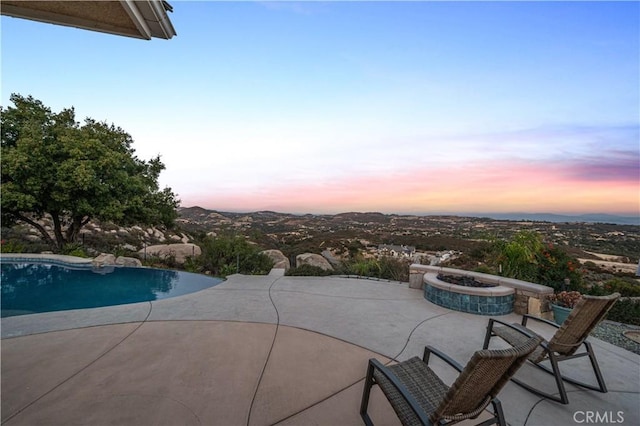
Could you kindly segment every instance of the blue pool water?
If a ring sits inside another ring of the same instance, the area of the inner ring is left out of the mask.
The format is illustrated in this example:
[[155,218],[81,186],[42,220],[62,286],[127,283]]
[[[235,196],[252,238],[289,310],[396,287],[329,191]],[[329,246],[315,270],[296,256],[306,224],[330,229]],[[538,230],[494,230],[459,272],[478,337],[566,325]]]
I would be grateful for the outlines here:
[[93,270],[89,268],[74,268],[42,263],[6,263],[1,263],[1,316],[4,317],[36,313],[117,305],[169,298],[194,292],[217,285],[222,279],[187,272],[145,268],[134,268],[118,267]]

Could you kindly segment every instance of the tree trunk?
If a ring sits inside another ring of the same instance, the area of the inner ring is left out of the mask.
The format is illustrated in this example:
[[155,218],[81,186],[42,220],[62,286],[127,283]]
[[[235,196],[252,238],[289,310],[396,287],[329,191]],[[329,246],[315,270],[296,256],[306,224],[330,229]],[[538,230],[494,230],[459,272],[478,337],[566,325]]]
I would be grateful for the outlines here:
[[37,229],[42,235],[44,239],[53,249],[58,247],[56,243],[51,237],[48,232],[44,228],[44,227],[35,221],[25,216],[19,214],[15,216],[19,220],[27,223]]
[[62,232],[62,226],[59,215],[56,211],[55,213],[51,213],[52,218],[54,223],[54,233],[56,240],[58,250],[62,250],[62,249],[67,241],[66,241]]
[[66,242],[71,243],[76,242],[81,229],[85,225],[90,221],[90,217],[76,216],[73,217],[71,225],[67,228],[66,235]]

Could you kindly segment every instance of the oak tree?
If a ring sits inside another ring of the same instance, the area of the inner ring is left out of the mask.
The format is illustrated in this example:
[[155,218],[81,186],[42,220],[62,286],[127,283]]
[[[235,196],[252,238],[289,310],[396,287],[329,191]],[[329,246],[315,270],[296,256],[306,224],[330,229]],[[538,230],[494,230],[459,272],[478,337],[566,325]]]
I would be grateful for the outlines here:
[[[13,94],[10,99],[15,106],[1,109],[1,201],[3,226],[18,221],[34,226],[48,243],[59,250],[66,244],[76,241],[83,226],[93,219],[124,225],[138,224],[171,226],[177,217],[178,200],[170,188],[159,189],[158,178],[164,166],[159,157],[144,161],[136,157],[132,137],[119,127],[87,118],[82,125],[76,121],[73,106],[56,113],[34,98]],[[53,222],[53,236],[37,221],[47,214]]]

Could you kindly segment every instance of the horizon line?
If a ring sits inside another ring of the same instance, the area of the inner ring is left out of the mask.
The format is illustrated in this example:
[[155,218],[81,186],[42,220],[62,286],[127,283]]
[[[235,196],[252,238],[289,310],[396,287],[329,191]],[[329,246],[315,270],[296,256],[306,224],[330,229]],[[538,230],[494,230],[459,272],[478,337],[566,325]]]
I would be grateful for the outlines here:
[[[288,212],[269,209],[248,210],[238,209],[217,209],[204,207],[197,205],[186,207],[180,205],[180,209],[200,208],[201,209],[224,213],[247,214],[265,212],[271,212],[279,214],[286,214],[298,216],[311,215],[324,216],[322,215],[331,216],[353,213],[358,214],[375,214],[405,216],[449,216],[462,217],[487,218],[501,220],[513,220],[536,221],[535,220],[525,218],[519,219],[506,219],[505,216],[545,216],[570,219],[575,219],[566,221],[575,222],[578,218],[591,219],[584,222],[593,222],[593,219],[598,217],[605,218],[630,220],[635,223],[622,223],[629,225],[636,225],[640,226],[640,215],[633,212],[625,212],[607,213],[603,212],[593,213],[576,213],[534,212],[520,212],[516,211],[508,212],[463,212],[445,211],[423,212],[408,212],[358,211],[314,212]],[[550,220],[537,219],[537,221],[550,221]],[[608,223],[604,222],[596,221],[596,223]],[[500,219],[496,216],[504,216]]]

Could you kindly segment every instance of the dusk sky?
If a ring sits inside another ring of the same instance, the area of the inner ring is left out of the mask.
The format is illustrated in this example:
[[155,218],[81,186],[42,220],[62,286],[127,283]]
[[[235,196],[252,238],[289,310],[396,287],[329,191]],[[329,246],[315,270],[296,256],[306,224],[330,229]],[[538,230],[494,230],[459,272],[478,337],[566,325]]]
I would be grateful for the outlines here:
[[1,104],[8,107],[10,93],[34,96],[55,111],[75,106],[78,122],[87,117],[116,124],[132,135],[137,156],[147,160],[159,154],[167,167],[161,176],[161,185],[171,187],[185,207],[197,205],[222,211],[272,210],[293,213],[335,213],[349,211],[378,211],[388,213],[547,212],[564,214],[607,213],[637,216],[640,210],[640,7],[638,2],[188,2],[169,0],[175,11],[169,15],[178,35],[170,40],[142,40],[6,17],[1,19]]

